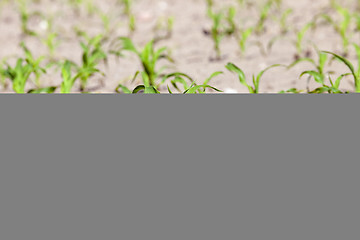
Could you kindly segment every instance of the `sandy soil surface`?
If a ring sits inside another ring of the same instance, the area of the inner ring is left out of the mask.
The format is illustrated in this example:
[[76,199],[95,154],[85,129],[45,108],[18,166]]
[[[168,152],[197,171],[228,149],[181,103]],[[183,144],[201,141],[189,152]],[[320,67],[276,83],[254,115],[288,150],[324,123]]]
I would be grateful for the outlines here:
[[[336,12],[329,9],[329,0],[303,0],[299,1],[289,0],[284,0],[282,9],[293,8],[293,13],[288,17],[287,24],[292,28],[278,40],[267,54],[262,53],[257,45],[252,43],[258,42],[265,46],[275,37],[280,35],[280,28],[276,21],[280,13],[273,12],[270,19],[266,22],[266,30],[264,34],[251,36],[246,53],[242,56],[239,51],[238,43],[234,37],[225,37],[221,43],[221,49],[223,57],[220,61],[210,61],[214,54],[212,39],[204,34],[204,30],[210,29],[212,23],[206,13],[206,0],[134,0],[133,11],[136,17],[137,29],[131,37],[137,45],[142,47],[156,35],[154,28],[159,20],[168,17],[174,17],[174,26],[173,33],[170,39],[159,41],[155,47],[168,47],[175,62],[171,63],[162,60],[159,65],[168,65],[166,72],[180,71],[188,74],[200,83],[216,71],[224,71],[223,75],[217,77],[210,83],[215,87],[230,92],[247,92],[246,88],[240,84],[236,76],[226,70],[225,66],[228,62],[232,62],[244,70],[249,79],[254,74],[273,64],[284,64],[288,65],[293,62],[296,51],[293,42],[296,37],[295,31],[299,29],[311,20],[317,14],[324,12],[336,16]],[[98,14],[90,15],[83,9],[78,12],[73,10],[66,0],[42,0],[29,4],[29,12],[40,12],[46,17],[53,16],[54,20],[53,30],[59,34],[59,44],[54,57],[59,60],[70,59],[79,63],[81,59],[81,48],[79,44],[79,37],[75,34],[74,27],[84,30],[90,35],[101,34],[105,30]],[[24,40],[27,46],[38,56],[46,54],[48,50],[39,38],[22,35],[20,17],[15,4],[10,1],[10,3],[3,2],[0,7],[0,59],[7,57],[10,61],[23,55],[19,43]],[[113,92],[117,85],[121,82],[129,86],[133,86],[141,82],[128,83],[128,81],[141,66],[136,56],[127,52],[123,58],[110,57],[108,67],[101,66],[106,75],[92,78],[89,84],[89,88],[94,88],[96,92]],[[310,70],[314,67],[307,63],[303,63],[290,70],[282,68],[273,69],[265,74],[261,83],[260,92],[271,93],[295,87],[299,89],[305,89],[307,85],[306,78],[299,79],[300,73],[306,70]],[[304,43],[312,58],[316,59],[316,53],[311,46],[311,42],[316,44],[319,49],[341,53],[342,49],[341,40],[332,27],[324,24],[305,35]],[[115,0],[93,0],[94,4],[110,18],[114,30],[111,34],[111,38],[129,36],[128,24],[122,8]],[[266,1],[253,1],[253,6],[240,7],[237,0],[215,0],[217,9],[222,9],[234,5],[238,10],[236,18],[239,24],[250,25],[257,21],[259,14],[258,7]],[[42,16],[32,16],[29,22],[29,27],[41,36],[47,31]],[[51,70],[40,80],[44,86],[57,85],[61,80],[59,71]],[[326,69],[335,71],[335,76],[349,71],[340,63],[335,62]],[[354,89],[350,78],[346,78],[340,86],[344,89]],[[342,1],[347,6],[354,7],[356,1]],[[355,52],[351,49],[349,59],[355,60]],[[352,40],[356,40],[360,37],[355,33]],[[0,90],[4,92],[11,92],[11,88]],[[102,80],[104,84],[100,88],[96,88]]]

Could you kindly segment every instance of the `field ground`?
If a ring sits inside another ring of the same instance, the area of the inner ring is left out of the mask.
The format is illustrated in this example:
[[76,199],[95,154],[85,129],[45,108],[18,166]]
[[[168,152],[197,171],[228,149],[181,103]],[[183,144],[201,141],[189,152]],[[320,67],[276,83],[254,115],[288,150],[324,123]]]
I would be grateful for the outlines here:
[[[136,29],[131,33],[129,26],[129,16],[125,14],[122,0],[92,0],[93,6],[88,4],[89,0],[80,1],[79,6],[74,6],[71,1],[51,0],[25,1],[29,17],[27,24],[28,29],[36,33],[36,37],[24,34],[18,2],[2,0],[0,4],[0,59],[6,60],[10,65],[14,65],[16,59],[25,56],[19,44],[23,41],[36,57],[45,56],[44,65],[49,55],[49,47],[44,42],[51,32],[57,33],[56,41],[58,45],[51,57],[52,61],[59,62],[67,59],[80,64],[82,53],[80,31],[84,32],[91,37],[105,33],[105,16],[109,21],[108,41],[103,44],[105,52],[111,50],[111,41],[119,37],[130,37],[138,47],[142,47],[157,36],[165,36],[167,32],[166,24],[168,18],[173,18],[173,26],[170,37],[157,41],[155,47],[168,47],[167,53],[174,62],[163,59],[159,61],[159,67],[166,66],[165,73],[180,72],[188,74],[200,84],[215,71],[223,71],[221,75],[215,77],[209,84],[226,92],[248,92],[247,88],[240,83],[236,75],[228,71],[225,67],[228,62],[232,62],[244,71],[250,83],[252,74],[256,74],[267,67],[276,64],[290,65],[298,57],[295,42],[299,30],[321,13],[327,14],[340,22],[342,17],[332,6],[330,0],[303,0],[299,1],[283,0],[279,7],[274,6],[270,9],[268,18],[264,23],[264,31],[258,34],[252,34],[247,41],[246,51],[241,53],[238,40],[234,35],[225,36],[220,43],[221,59],[215,60],[214,42],[207,32],[211,31],[212,21],[207,12],[207,0],[133,0],[131,11],[134,16]],[[138,78],[133,82],[129,81],[138,70],[143,69],[137,55],[130,52],[124,52],[121,58],[109,54],[107,66],[100,62],[98,67],[105,75],[96,74],[89,79],[87,89],[91,92],[113,93],[120,82],[131,89],[143,82]],[[299,77],[302,72],[315,69],[309,62],[303,62],[290,69],[280,67],[272,69],[265,73],[260,84],[260,92],[273,93],[293,88],[301,90],[318,87],[319,83],[311,80],[308,86],[307,76]],[[345,52],[341,36],[336,31],[332,25],[325,21],[319,20],[315,28],[306,32],[302,42],[303,54],[317,62],[317,54],[312,44],[322,50],[330,51],[341,55]],[[235,22],[239,28],[254,26],[259,20],[261,10],[266,1],[250,1],[222,0],[214,0],[214,11],[226,10],[233,5],[236,10]],[[41,75],[40,86],[59,86],[62,80],[61,71],[54,67],[48,69],[46,74]],[[325,71],[333,71],[334,79],[341,74],[349,72],[348,68],[341,62],[334,61],[326,64]],[[346,76],[338,89],[354,91],[354,82],[352,76]],[[349,28],[350,42],[358,43],[360,35],[356,29],[355,19]],[[358,7],[358,1],[338,1],[343,6],[352,11]],[[357,59],[355,49],[350,45],[347,58],[355,64]],[[10,80],[5,79],[8,86],[4,83],[0,88],[0,92],[13,92]],[[283,22],[286,32],[281,28],[280,19],[288,8],[293,10]],[[32,80],[26,84],[26,89],[36,88]],[[167,92],[167,84],[158,87],[161,92]],[[77,92],[79,82],[76,83],[72,91]],[[270,50],[266,47],[276,38]]]

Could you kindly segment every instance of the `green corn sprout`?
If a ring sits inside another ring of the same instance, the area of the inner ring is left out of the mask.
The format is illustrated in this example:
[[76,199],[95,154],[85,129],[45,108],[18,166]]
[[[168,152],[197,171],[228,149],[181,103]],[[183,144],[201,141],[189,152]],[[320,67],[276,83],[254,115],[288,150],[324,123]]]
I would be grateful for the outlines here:
[[62,66],[61,72],[63,81],[62,80],[61,86],[60,93],[66,94],[71,93],[71,91],[76,81],[80,76],[80,73],[79,73],[74,76],[72,76],[72,74],[71,67],[74,66],[76,67],[77,66],[73,63],[67,60]]
[[4,72],[4,76],[12,81],[13,88],[14,92],[19,93],[25,93],[25,87],[28,80],[30,76],[33,71],[33,67],[28,63],[27,63],[22,59],[18,59],[15,66],[13,67],[6,63],[7,64],[7,68]]
[[[325,51],[323,51],[324,53],[332,55],[333,57],[337,59],[341,62],[347,66],[350,71],[350,75],[353,77],[355,88],[355,92],[360,93],[360,46],[356,44],[352,44],[355,48],[358,60],[358,67],[356,70],[353,64],[347,59],[346,58],[331,52]],[[349,74],[344,74],[347,75]]]
[[[150,85],[150,80],[146,72],[139,72],[139,71],[134,75],[133,82],[140,73],[143,81],[143,85],[139,85],[135,87],[132,91],[128,88],[125,86],[121,84],[118,85],[115,91],[118,93],[132,94],[136,94],[137,93],[142,92],[145,94],[158,94],[160,93],[155,86]],[[122,92],[120,90],[121,88]]]
[[0,80],[1,84],[4,89],[7,89],[8,85],[7,84],[6,77],[5,73],[6,71],[4,67],[6,62],[6,59],[5,58],[1,60],[0,63]]
[[[308,87],[308,93],[342,93],[339,89],[340,84],[342,79],[349,74],[343,74],[337,78],[335,82],[333,82],[330,75],[333,72],[325,72],[325,65],[329,56],[325,53],[320,51],[315,46],[317,54],[318,54],[318,62],[316,63],[313,59],[309,58],[301,58],[295,61],[295,62],[288,66],[288,70],[289,69],[293,67],[302,62],[308,62],[312,64],[315,68],[315,70],[311,70],[305,71],[301,73],[300,78],[306,75],[308,75],[309,76],[308,81],[308,85],[310,79],[313,78],[317,83],[321,84],[321,87],[314,89],[316,90],[310,91]],[[330,82],[330,86],[325,84],[326,75],[329,74],[328,78]]]
[[269,0],[270,1],[267,1],[261,10],[260,17],[257,24],[255,28],[255,32],[258,34],[264,32],[265,26],[264,26],[267,19],[268,19],[271,8],[273,4],[273,1]]
[[281,33],[284,34],[288,32],[290,27],[288,25],[288,20],[289,14],[290,16],[293,12],[293,9],[286,9],[282,14],[279,21],[281,29]]
[[244,54],[246,49],[246,45],[249,37],[250,37],[254,30],[254,28],[252,27],[250,27],[240,31],[240,37],[238,37],[238,43],[240,48],[241,54]]
[[83,93],[87,85],[88,79],[96,73],[100,73],[100,74],[104,75],[97,67],[97,65],[102,61],[106,62],[105,63],[106,65],[107,61],[107,56],[105,52],[102,48],[103,35],[98,35],[94,37],[89,39],[88,39],[87,43],[81,42],[80,44],[83,50],[82,59],[82,65],[78,68],[79,76],[81,82],[80,91]]
[[227,24],[229,26],[227,30],[226,31],[227,35],[231,35],[235,33],[237,29],[237,25],[235,21],[236,12],[236,8],[232,7],[231,6],[228,10],[226,18]]
[[[177,72],[175,73],[169,74],[163,77],[162,83],[165,83],[165,81],[170,80],[171,83],[174,88],[179,92],[191,94],[189,93],[205,93],[207,88],[214,90],[218,92],[223,92],[214,87],[209,85],[209,82],[214,78],[223,73],[221,72],[215,72],[200,85],[197,85],[196,83],[191,77],[184,73]],[[182,85],[184,90],[181,90],[178,84]],[[173,93],[172,92],[168,85],[168,89],[169,93]],[[188,80],[192,84],[188,85]]]
[[246,86],[251,94],[255,94],[259,93],[260,80],[264,73],[271,69],[277,67],[282,66],[284,65],[276,64],[271,66],[262,71],[255,77],[255,75],[254,74],[252,79],[253,81],[253,86],[252,86],[247,83],[245,73],[238,67],[234,64],[232,63],[228,63],[226,66],[226,67],[229,71],[234,73],[238,75],[239,80],[242,85]]
[[[154,42],[155,43],[159,42],[161,40],[170,39],[172,35],[174,22],[174,18],[173,17],[169,17],[165,19],[163,18],[158,19],[157,23],[154,28],[155,33]],[[163,33],[164,32],[166,33]]]
[[304,26],[302,27],[300,31],[297,32],[296,37],[297,37],[295,43],[296,48],[297,52],[297,58],[300,58],[302,55],[304,51],[304,45],[303,41],[306,34],[310,29],[314,27],[314,22],[309,22],[311,23],[308,23]]
[[36,36],[37,34],[28,27],[29,23],[28,25],[29,20],[32,15],[32,14],[28,12],[28,7],[26,1],[27,0],[18,0],[20,15],[21,25],[22,33],[26,36]]
[[222,29],[222,25],[221,23],[224,17],[223,13],[219,12],[221,13],[213,13],[211,16],[212,22],[213,20],[213,25],[211,31],[211,36],[213,40],[214,44],[214,49],[216,53],[216,60],[220,60],[221,58],[221,53],[220,44],[225,35],[223,30]]
[[156,66],[159,60],[163,58],[167,58],[164,52],[168,49],[165,47],[155,50],[154,46],[154,42],[153,40],[147,43],[141,51],[137,49],[131,39],[124,37],[119,37],[115,43],[120,43],[120,49],[111,50],[110,52],[115,55],[120,56],[123,51],[128,51],[136,54],[140,60],[144,73],[148,76],[150,86],[156,86],[156,79],[160,76],[162,69],[157,71]]
[[343,55],[345,56],[348,55],[349,48],[350,44],[351,35],[350,30],[349,32],[352,16],[348,9],[342,7],[337,4],[333,4],[334,8],[337,10],[338,14],[342,16],[342,21],[338,22],[334,20],[333,19],[332,17],[326,14],[321,14],[320,17],[322,18],[332,25],[334,29],[340,36],[341,37],[344,51]]
[[41,84],[40,82],[40,78],[42,74],[46,73],[46,70],[40,66],[40,65],[45,58],[44,56],[38,57],[40,58],[35,58],[30,50],[26,47],[24,42],[23,42],[20,44],[25,54],[25,61],[32,67],[34,75],[35,75],[35,83],[38,88],[40,88]]

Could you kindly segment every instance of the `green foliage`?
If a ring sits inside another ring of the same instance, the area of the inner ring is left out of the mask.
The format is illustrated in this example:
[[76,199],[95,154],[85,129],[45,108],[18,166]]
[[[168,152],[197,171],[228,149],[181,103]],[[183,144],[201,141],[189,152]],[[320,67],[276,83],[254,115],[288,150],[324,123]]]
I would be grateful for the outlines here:
[[[145,94],[173,93],[182,94],[198,94],[223,92],[215,86],[226,84],[227,78],[214,82],[214,78],[220,76],[226,58],[229,63],[224,67],[231,73],[235,74],[249,93],[259,93],[263,75],[273,68],[286,65],[296,75],[289,78],[289,89],[280,91],[276,89],[281,94],[317,93],[335,94],[348,93],[349,84],[354,86],[353,92],[360,93],[360,48],[358,44],[360,29],[360,1],[344,2],[337,0],[329,0],[324,8],[310,9],[303,15],[298,9],[292,8],[282,0],[265,0],[261,1],[239,0],[226,1],[214,0],[202,0],[204,11],[190,16],[181,12],[173,12],[175,4],[167,2],[151,3],[148,9],[142,9],[137,1],[129,0],[117,0],[110,4],[96,0],[70,0],[64,1],[63,9],[58,7],[45,9],[42,0],[2,0],[0,4],[0,15],[5,10],[15,11],[17,20],[5,15],[2,20],[17,37],[10,32],[8,39],[14,39],[14,44],[7,42],[3,47],[1,54],[14,51],[8,55],[0,55],[0,86],[3,91],[11,89],[16,93],[86,93],[111,90],[118,93]],[[126,56],[130,52],[140,64],[130,83],[123,80],[113,90],[112,82],[129,74],[126,68],[130,63],[123,64],[124,59],[131,61],[131,56]],[[283,63],[273,65],[249,78],[244,74],[260,63]],[[188,75],[181,67],[191,67],[195,75],[211,75],[206,79],[196,80]],[[213,44],[208,50],[203,47],[209,47],[200,34],[210,37]],[[75,39],[80,39],[80,48],[67,49]],[[308,80],[306,89],[296,89],[297,81],[303,84],[304,79]],[[152,39],[139,48],[134,44],[144,39]],[[230,61],[250,66],[250,69],[240,68]],[[180,63],[169,66],[161,64],[162,59],[172,63]],[[260,48],[260,53],[249,49],[252,44]],[[209,61],[206,55],[207,50],[215,52]],[[174,25],[175,19],[179,22],[195,26]],[[94,87],[93,81],[101,81],[100,86]],[[172,53],[183,58],[173,60]],[[278,76],[273,74],[270,79],[277,80]],[[70,21],[70,17],[76,20],[75,25]],[[288,66],[290,60],[295,57],[295,61]],[[160,41],[168,46],[160,47]],[[316,51],[308,50],[313,45]],[[335,60],[341,64],[333,65]],[[357,57],[357,64],[352,60]],[[209,29],[204,28],[209,23]]]
[[3,73],[5,77],[11,80],[13,87],[14,92],[17,93],[25,93],[25,87],[28,80],[30,76],[33,71],[33,67],[28,63],[27,63],[22,59],[18,59],[15,66],[13,67],[6,63],[7,67]]
[[79,77],[81,82],[80,91],[83,92],[86,88],[88,81],[88,79],[96,73],[99,73],[105,75],[98,69],[98,65],[102,60],[106,65],[107,55],[105,52],[102,48],[103,35],[98,35],[92,38],[88,38],[86,44],[85,42],[81,42],[80,44],[82,48],[83,52],[82,57],[82,64],[78,69]]
[[245,74],[241,69],[234,64],[232,63],[228,63],[226,66],[226,67],[229,71],[234,73],[238,76],[240,83],[248,88],[249,93],[254,94],[260,93],[259,92],[260,81],[265,72],[266,72],[271,69],[277,67],[282,66],[284,65],[276,64],[271,66],[262,71],[255,77],[255,75],[254,74],[252,78],[253,86],[249,85],[247,82]]
[[117,39],[117,43],[120,43],[120,46],[113,50],[110,52],[118,56],[122,56],[122,52],[126,51],[134,53],[138,56],[143,68],[143,71],[146,75],[149,80],[149,86],[156,86],[156,79],[161,75],[161,70],[157,70],[156,66],[157,66],[159,60],[165,58],[170,59],[163,53],[167,50],[166,46],[159,49],[154,49],[154,41],[148,42],[142,50],[138,50],[135,46],[133,42],[130,38],[122,37]]

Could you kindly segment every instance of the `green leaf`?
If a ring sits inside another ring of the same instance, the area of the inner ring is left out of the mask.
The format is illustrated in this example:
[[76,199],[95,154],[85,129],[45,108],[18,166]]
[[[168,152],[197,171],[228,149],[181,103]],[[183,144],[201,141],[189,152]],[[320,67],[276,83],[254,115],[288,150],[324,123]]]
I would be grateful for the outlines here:
[[290,69],[294,67],[298,64],[302,62],[309,62],[315,66],[316,66],[316,64],[314,60],[309,58],[301,58],[297,60],[290,64],[287,68]]
[[300,76],[300,78],[307,74],[313,77],[315,81],[323,85],[324,85],[324,76],[321,74],[317,72],[313,71],[307,71],[303,72]]
[[132,93],[135,94],[139,92],[140,91],[145,90],[145,86],[144,85],[140,85],[138,86],[134,89]]
[[122,43],[122,49],[125,50],[133,52],[139,55],[139,53],[133,43],[131,39],[124,37],[120,37],[119,39]]
[[39,94],[43,93],[50,94],[54,93],[56,91],[57,87],[53,86],[52,87],[48,87],[36,89],[29,90],[28,93],[33,94]]
[[272,65],[268,67],[259,73],[256,78],[256,85],[254,85],[258,87],[256,88],[258,88],[260,81],[261,78],[264,74],[265,73],[269,70],[273,68],[283,66],[281,67],[286,67],[286,66],[279,64],[275,64],[273,65]]
[[223,74],[223,72],[219,71],[218,72],[214,72],[211,76],[204,81],[203,85],[207,85],[212,79],[219,75]]
[[159,94],[160,93],[155,87],[151,86],[147,87],[145,87],[144,93],[147,94]]
[[[121,84],[119,84],[115,90],[118,94],[119,93],[131,94],[132,93],[131,90],[130,90],[125,86]],[[122,92],[119,91],[120,88],[122,91]]]
[[[203,87],[203,89],[210,88],[218,92],[222,92],[222,91],[216,88],[209,85],[196,85],[198,86],[194,86],[184,92],[184,94],[195,94],[196,92],[197,91],[202,89]],[[204,93],[204,91],[199,92],[202,93]]]
[[355,71],[355,69],[353,65],[350,61],[343,57],[331,52],[325,51],[322,52],[329,54],[333,56],[340,61],[346,65],[350,70],[352,75],[353,75],[354,79],[355,86],[356,90],[356,92],[360,92],[360,77]]
[[239,79],[240,83],[247,87],[250,93],[254,93],[254,89],[250,86],[248,85],[246,81],[246,77],[243,71],[235,65],[232,63],[228,63],[226,66],[226,67],[228,70],[237,74]]

